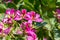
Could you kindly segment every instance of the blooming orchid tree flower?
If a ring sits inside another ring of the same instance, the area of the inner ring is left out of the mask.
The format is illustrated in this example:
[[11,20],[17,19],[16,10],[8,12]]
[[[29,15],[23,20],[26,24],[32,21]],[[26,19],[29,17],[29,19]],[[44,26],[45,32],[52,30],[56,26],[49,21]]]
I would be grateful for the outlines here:
[[[27,36],[28,34],[27,40],[38,40],[37,35],[32,31],[27,31]],[[29,39],[30,36],[31,39]]]
[[25,9],[20,10],[22,11],[13,9],[7,9],[6,12],[7,15],[9,15],[8,18],[10,16],[11,17],[15,20],[19,21],[20,20],[24,19],[27,12],[27,10]]
[[11,18],[4,18],[2,22],[6,24],[12,24],[13,23],[13,19]]
[[[33,11],[27,12],[27,10],[26,9],[22,9],[21,11],[20,10],[15,10],[15,9],[7,9],[6,12],[4,19],[2,20],[3,24],[5,25],[4,27],[0,22],[0,34],[2,31],[3,30],[3,32],[5,35],[7,35],[12,32],[11,31],[12,31],[13,34],[16,32],[16,34],[19,34],[19,35],[27,35],[26,40],[38,40],[38,38],[36,34],[36,29],[33,26],[32,22],[34,21],[34,22],[41,22],[43,21],[42,18],[41,19],[39,14],[36,14],[36,12]],[[6,26],[6,24],[8,24],[8,27],[6,29],[5,26]],[[18,22],[18,21],[21,21],[21,23]],[[24,22],[20,20],[24,20]],[[17,26],[19,26],[20,25],[20,28],[18,27]],[[11,29],[14,28],[14,30]],[[15,30],[15,29],[17,29]],[[16,26],[16,27],[15,26]],[[17,27],[17,28],[16,28]],[[3,28],[4,28],[4,29]],[[17,30],[17,31],[16,31]]]
[[27,22],[23,22],[20,26],[23,30],[27,29],[26,30],[32,29],[32,24],[31,24]]
[[28,12],[25,17],[26,21],[27,19],[29,23],[32,23],[32,21],[38,22],[42,22],[44,20],[41,19],[39,14],[37,14],[33,11],[29,12]]
[[27,12],[27,10],[25,9],[20,10],[22,11],[17,10],[15,16],[14,20],[15,19],[16,20],[20,20],[24,19]]
[[[27,32],[27,40],[38,40],[37,35],[36,36],[35,31],[32,30],[33,28],[31,24],[27,22],[24,22],[23,25],[22,23],[20,27],[25,31],[26,34]],[[30,36],[31,39],[29,39]]]
[[4,16],[9,15],[6,17],[14,17],[15,11],[15,9],[7,9],[6,11],[6,15]]
[[18,10],[14,13],[16,13],[14,19],[15,20],[22,20],[22,16],[20,10]]

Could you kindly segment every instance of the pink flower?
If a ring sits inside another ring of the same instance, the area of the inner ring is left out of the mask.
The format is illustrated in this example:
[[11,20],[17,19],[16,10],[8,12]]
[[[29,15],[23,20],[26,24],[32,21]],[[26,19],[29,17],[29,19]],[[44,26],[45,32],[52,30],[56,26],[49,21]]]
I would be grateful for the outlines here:
[[38,22],[42,22],[44,20],[41,19],[39,14],[37,14],[33,11],[29,12],[28,12],[25,17],[26,21],[27,19],[29,23],[32,23],[32,21]]
[[5,29],[4,32],[5,34],[9,34],[11,30],[12,27],[9,27]]
[[26,9],[22,9],[21,12],[18,10],[17,10],[15,15],[14,20],[20,20],[24,19],[27,12],[27,10]]
[[[35,33],[35,29],[33,29],[32,24],[31,24],[27,22],[23,22],[20,27],[24,30],[27,35],[27,40],[38,40],[37,35]],[[29,37],[30,37],[30,38],[29,39]]]
[[[27,31],[27,36],[28,34],[27,40],[38,40],[37,35],[32,31]],[[30,37],[30,38],[29,39],[29,37]]]
[[27,40],[34,40],[33,37],[29,36],[27,36]]
[[26,9],[22,9],[22,11],[21,11],[24,16],[27,12],[27,10]]
[[13,17],[15,13],[15,9],[7,9],[6,11],[6,15],[8,15],[12,17]]
[[38,40],[38,38],[35,39],[31,36],[27,36],[27,40]]
[[22,18],[21,12],[18,10],[17,10],[15,15],[14,20],[21,20]]
[[12,24],[13,23],[13,19],[11,18],[4,18],[3,21],[3,23]]
[[31,24],[27,22],[23,22],[20,26],[22,29],[26,30],[30,30],[32,28],[32,24]]

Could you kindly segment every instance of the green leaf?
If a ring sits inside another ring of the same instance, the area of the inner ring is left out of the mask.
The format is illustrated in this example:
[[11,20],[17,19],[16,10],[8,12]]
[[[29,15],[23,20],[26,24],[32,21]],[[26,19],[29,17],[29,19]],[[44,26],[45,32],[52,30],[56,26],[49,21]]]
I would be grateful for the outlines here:
[[24,0],[24,6],[28,9],[33,10],[34,9],[34,5],[27,0]]
[[45,19],[44,21],[48,23],[44,26],[47,28],[47,29],[51,31],[55,26],[55,22],[56,23],[54,18],[49,18],[51,19]]
[[36,25],[34,26],[41,27],[47,24],[46,22],[41,23],[37,22],[36,21]]
[[2,1],[3,0],[0,0],[0,4]]
[[0,13],[0,20],[1,22],[4,17],[4,13]]
[[57,0],[57,2],[60,2],[60,0]]
[[4,13],[6,9],[6,6],[4,4],[0,4],[0,13]]
[[55,28],[54,33],[55,40],[60,40],[60,30],[56,29]]
[[6,40],[11,40],[11,38],[12,37],[8,36],[7,35]]
[[18,4],[19,1],[22,1],[20,0],[14,0],[14,3],[17,4]]
[[16,5],[13,3],[8,3],[7,7],[10,8],[12,8],[17,9]]

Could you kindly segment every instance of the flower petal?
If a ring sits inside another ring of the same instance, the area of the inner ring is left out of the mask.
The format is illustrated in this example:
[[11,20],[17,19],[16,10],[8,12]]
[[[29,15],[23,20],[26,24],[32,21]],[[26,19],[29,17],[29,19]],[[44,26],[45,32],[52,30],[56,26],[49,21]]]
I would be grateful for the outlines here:
[[5,29],[4,32],[5,34],[9,34],[11,29],[11,27],[9,27]]
[[28,23],[32,24],[32,20],[28,20]]
[[40,17],[39,13],[38,15],[37,13],[35,19],[36,17],[36,19]]
[[33,21],[39,22],[43,22],[44,21],[40,18],[37,19]]
[[28,35],[33,37],[35,40],[37,37],[37,35],[32,31],[27,31],[27,33]]
[[21,20],[23,18],[21,17],[17,15],[17,16],[14,17],[14,20]]
[[15,10],[13,9],[7,9],[6,11],[6,15],[7,14],[9,15],[14,14]]
[[16,15],[20,15],[21,14],[20,10],[17,10],[16,13]]
[[22,11],[22,14],[26,14],[27,12],[27,10],[26,9],[22,9],[21,13]]
[[33,37],[29,36],[27,36],[27,40],[34,40]]

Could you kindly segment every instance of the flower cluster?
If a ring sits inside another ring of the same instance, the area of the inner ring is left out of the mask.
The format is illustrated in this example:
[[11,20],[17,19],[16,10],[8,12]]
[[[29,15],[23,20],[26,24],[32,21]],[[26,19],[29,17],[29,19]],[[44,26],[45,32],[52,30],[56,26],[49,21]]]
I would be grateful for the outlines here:
[[[22,34],[23,35],[24,34],[26,36],[26,40],[38,40],[38,38],[36,34],[36,29],[33,27],[33,24],[32,24],[33,22],[43,22],[42,18],[40,18],[40,15],[37,13],[33,11],[27,12],[27,10],[26,9],[23,9],[20,11],[20,10],[15,10],[15,9],[8,9],[6,11],[4,19],[2,20],[2,22],[0,22],[0,34],[2,34],[2,35],[4,34],[7,35],[14,31],[12,30],[14,28],[14,25],[19,24],[20,27],[19,27],[19,29],[17,29],[16,34]],[[18,22],[21,21],[21,23]],[[6,26],[7,25],[7,26]],[[3,34],[2,34],[3,33]]]

